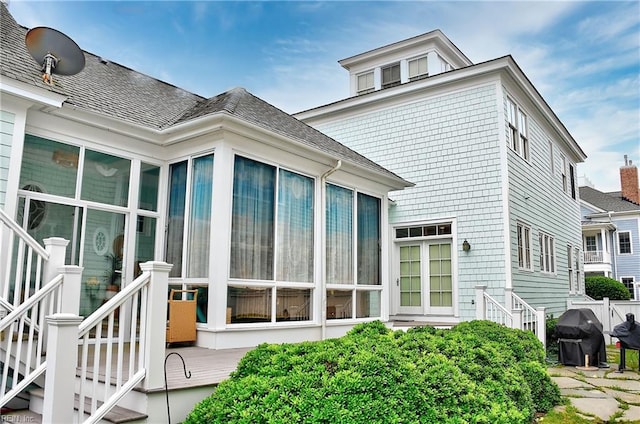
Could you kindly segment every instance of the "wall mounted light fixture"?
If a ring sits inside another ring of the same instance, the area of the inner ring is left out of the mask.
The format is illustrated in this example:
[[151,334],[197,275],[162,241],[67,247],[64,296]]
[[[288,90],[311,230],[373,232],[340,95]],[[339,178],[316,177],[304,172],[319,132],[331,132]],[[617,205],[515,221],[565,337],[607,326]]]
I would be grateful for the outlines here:
[[463,242],[462,247],[463,251],[469,251],[471,248],[471,246],[469,242],[465,239]]

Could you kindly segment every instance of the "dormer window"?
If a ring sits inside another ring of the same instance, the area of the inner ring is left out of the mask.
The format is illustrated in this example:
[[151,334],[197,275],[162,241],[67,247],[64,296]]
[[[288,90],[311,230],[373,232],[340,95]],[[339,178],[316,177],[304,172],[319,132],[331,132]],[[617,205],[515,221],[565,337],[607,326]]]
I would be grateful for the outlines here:
[[371,71],[366,73],[358,75],[357,78],[357,94],[364,94],[370,92],[374,90],[374,73],[375,72]]
[[427,56],[411,60],[408,61],[409,73],[409,80],[412,81],[428,77],[427,64]]
[[382,68],[382,88],[387,88],[399,85],[401,81],[400,72],[400,66],[399,62],[387,66]]

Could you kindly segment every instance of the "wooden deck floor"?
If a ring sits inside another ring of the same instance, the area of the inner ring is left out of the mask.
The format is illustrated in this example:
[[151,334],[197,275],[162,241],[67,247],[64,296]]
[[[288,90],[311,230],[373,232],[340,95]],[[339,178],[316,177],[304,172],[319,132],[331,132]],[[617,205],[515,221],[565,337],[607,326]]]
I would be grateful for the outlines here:
[[[197,347],[177,347],[175,348],[167,348],[165,356],[166,360],[167,385],[169,390],[206,385],[217,384],[229,377],[230,373],[235,370],[237,365],[240,360],[251,348],[243,348],[215,350]],[[185,362],[187,373],[191,372],[191,378],[186,379],[182,362],[178,356],[173,354],[175,352],[182,356]]]

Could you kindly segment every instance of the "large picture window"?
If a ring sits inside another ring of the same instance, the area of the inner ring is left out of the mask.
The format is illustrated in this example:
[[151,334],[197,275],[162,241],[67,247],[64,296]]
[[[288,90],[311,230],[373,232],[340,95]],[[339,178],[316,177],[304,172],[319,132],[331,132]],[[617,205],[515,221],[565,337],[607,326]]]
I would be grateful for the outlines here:
[[[230,273],[232,279],[243,280],[243,287],[230,287],[228,293],[229,323],[277,322],[310,320],[314,262],[314,180],[303,175],[237,155],[234,164]],[[275,305],[270,304],[275,297]]]
[[328,288],[327,297],[327,319],[337,319],[375,317],[380,316],[381,257],[380,248],[381,226],[381,206],[380,199],[361,193],[356,193],[352,190],[327,183],[326,190],[326,276]]

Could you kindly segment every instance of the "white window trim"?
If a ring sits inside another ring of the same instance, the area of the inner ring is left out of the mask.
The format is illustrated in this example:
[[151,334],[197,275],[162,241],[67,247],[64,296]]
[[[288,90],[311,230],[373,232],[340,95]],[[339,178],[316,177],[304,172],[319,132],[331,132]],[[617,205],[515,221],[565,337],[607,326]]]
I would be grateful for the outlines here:
[[[543,231],[539,231],[540,253],[540,259],[542,259],[542,263],[540,265],[540,271],[545,274],[555,274],[557,267],[557,255],[555,245],[555,240],[554,236]],[[549,269],[547,269],[546,264],[546,259],[548,255],[550,259],[549,264]],[[551,252],[547,252],[547,246],[551,247],[550,248]]]
[[[532,240],[531,233],[532,235],[531,226],[521,221],[517,221],[516,226],[516,251],[517,253],[516,260],[518,264],[518,269],[524,271],[533,271],[533,257]],[[522,246],[523,250],[522,254],[523,260],[523,264],[521,267],[519,260],[520,248],[521,248],[518,242],[518,234],[521,227],[523,230],[522,236],[523,238],[523,244]],[[528,230],[528,246],[525,246],[526,239],[524,230]],[[529,267],[526,266],[528,261]]]
[[[509,148],[526,161],[531,162],[530,141],[528,128],[529,124],[529,116],[511,97],[507,96],[507,112],[506,116],[509,129]],[[510,110],[511,103],[515,110],[514,122],[511,121]],[[524,124],[522,121],[522,117],[524,117]]]
[[[631,235],[631,231],[625,230],[623,231],[617,231],[616,233],[617,251],[618,255],[622,256],[626,256],[633,255],[633,243]],[[629,235],[630,252],[628,253],[622,253],[620,247],[620,235],[621,233],[625,233]]]

